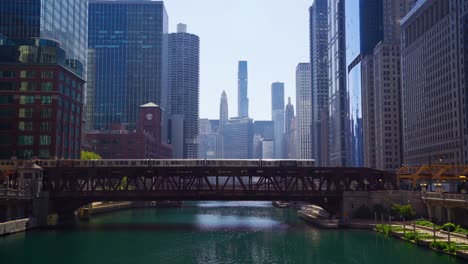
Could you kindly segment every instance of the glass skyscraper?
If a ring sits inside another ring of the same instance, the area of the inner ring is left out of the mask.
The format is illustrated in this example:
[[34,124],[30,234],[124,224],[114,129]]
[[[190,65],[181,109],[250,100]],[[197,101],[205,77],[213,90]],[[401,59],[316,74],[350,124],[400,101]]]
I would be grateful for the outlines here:
[[362,167],[364,165],[363,158],[363,130],[362,101],[361,76],[361,46],[364,46],[361,40],[360,9],[358,5],[351,1],[346,1],[346,47],[347,83],[348,111],[348,124],[347,128],[348,140],[348,166]]
[[67,58],[77,60],[83,65],[86,66],[86,59],[88,31],[88,0],[62,0],[58,1],[38,0],[0,0],[0,33],[13,41],[33,39],[38,38],[55,40],[59,42],[61,47],[67,55]]
[[238,116],[241,117],[248,117],[249,102],[248,95],[248,70],[247,61],[239,61],[238,68]]
[[[328,60],[327,56],[328,52],[328,16],[327,14],[328,4],[327,0],[315,0],[309,10],[310,18],[310,76],[311,80],[312,112],[311,130],[312,136],[312,158],[316,160],[317,165],[323,166],[328,164],[328,119],[323,121],[322,116],[328,116],[329,97],[328,76]],[[301,129],[301,124],[297,129]],[[303,100],[299,96],[298,99]],[[298,103],[296,107],[300,107]]]
[[[153,1],[142,0],[138,1],[90,1],[89,8],[89,41],[88,48],[93,50],[95,71],[90,73],[94,82],[94,102],[89,102],[94,106],[93,113],[93,130],[109,130],[113,124],[121,124],[126,125],[128,130],[134,130],[136,122],[139,106],[149,102],[157,103],[163,110],[167,112],[167,80],[168,18],[162,1]],[[163,141],[167,139],[167,116],[163,115],[163,128],[162,135]]]

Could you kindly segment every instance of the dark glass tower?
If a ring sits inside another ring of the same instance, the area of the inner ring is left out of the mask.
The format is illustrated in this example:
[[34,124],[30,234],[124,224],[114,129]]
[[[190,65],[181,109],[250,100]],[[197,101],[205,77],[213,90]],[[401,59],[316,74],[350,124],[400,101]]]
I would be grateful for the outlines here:
[[86,65],[87,40],[88,36],[88,0],[82,0],[54,1],[40,0],[2,0],[0,3],[0,33],[9,39],[15,41],[36,38],[49,39],[57,41],[61,43],[61,47],[67,55],[67,58],[78,60],[82,65]]
[[[186,32],[186,25],[179,24],[177,33],[169,34],[168,76],[169,94],[169,109],[170,115],[174,115],[181,116],[183,120],[181,128],[172,127],[171,135],[178,132],[183,133],[182,137],[183,141],[172,140],[174,158],[187,158],[192,159],[197,158],[198,151],[197,144],[199,117],[199,37],[195,35]],[[179,148],[183,152],[177,152]]]
[[284,120],[285,116],[284,111],[285,111],[284,96],[284,83],[276,82],[273,83],[271,88],[272,104],[272,119],[274,123],[274,148],[275,158],[279,159],[283,158],[284,153],[283,149],[284,135],[285,130],[284,125],[285,127]]
[[249,103],[248,94],[247,96],[248,90],[248,72],[247,61],[239,61],[238,68],[238,116],[241,117],[248,117]]
[[[139,106],[149,102],[153,102],[159,105],[163,110],[167,112],[167,53],[168,45],[167,40],[168,18],[162,1],[90,1],[89,8],[89,48],[94,50],[95,76],[94,94],[93,129],[98,130],[108,130],[112,124],[125,124],[129,130],[135,129]],[[163,112],[163,131],[162,136],[164,142],[167,138],[166,131],[167,117]]]
[[329,92],[328,87],[328,61],[327,57],[328,51],[328,18],[327,13],[328,5],[327,0],[316,0],[309,10],[310,16],[310,58],[311,80],[312,110],[312,156],[316,161],[318,165],[323,166],[328,164],[328,140],[321,140],[326,136],[321,134],[328,129],[328,123],[320,117],[325,115],[324,111],[328,112],[328,97]]

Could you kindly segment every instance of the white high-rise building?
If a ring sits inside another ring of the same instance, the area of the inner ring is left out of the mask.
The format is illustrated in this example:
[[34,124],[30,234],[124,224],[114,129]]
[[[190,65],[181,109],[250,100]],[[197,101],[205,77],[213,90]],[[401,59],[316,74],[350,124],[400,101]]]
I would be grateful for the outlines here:
[[310,63],[300,63],[296,68],[296,93],[297,129],[298,147],[297,145],[298,153],[298,157],[301,159],[312,159],[312,139],[311,135],[312,107],[312,97],[310,71]]

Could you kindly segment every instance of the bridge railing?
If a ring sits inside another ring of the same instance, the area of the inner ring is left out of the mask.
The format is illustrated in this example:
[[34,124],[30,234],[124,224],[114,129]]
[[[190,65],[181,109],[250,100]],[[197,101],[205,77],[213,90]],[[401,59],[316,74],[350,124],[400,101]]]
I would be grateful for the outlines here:
[[427,193],[422,193],[421,196],[423,199],[442,200],[446,200],[461,201],[465,202],[468,201],[468,194],[460,194],[446,193],[426,192]]
[[23,199],[28,198],[30,197],[30,193],[24,190],[13,189],[7,188],[0,188],[0,198],[19,198]]

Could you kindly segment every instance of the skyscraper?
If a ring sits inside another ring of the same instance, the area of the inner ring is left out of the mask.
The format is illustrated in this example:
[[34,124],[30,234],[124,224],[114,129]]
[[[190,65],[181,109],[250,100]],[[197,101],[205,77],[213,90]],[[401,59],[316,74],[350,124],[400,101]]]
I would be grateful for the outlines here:
[[88,0],[82,0],[55,1],[39,0],[30,0],[26,1],[10,0],[2,0],[0,6],[0,33],[7,37],[8,39],[16,41],[37,38],[49,39],[59,41],[68,58],[77,60],[86,68],[86,62],[88,38]]
[[235,117],[237,118],[232,118],[227,122],[225,126],[224,139],[224,158],[229,159],[248,159],[252,158],[253,154],[253,120],[246,117]]
[[219,156],[223,158],[224,158],[224,140],[225,128],[227,123],[229,119],[228,108],[228,101],[227,96],[225,91],[223,91],[220,101],[220,109],[219,130],[219,141],[218,145],[220,146],[220,151]]
[[167,56],[168,42],[167,37],[168,19],[163,2],[142,0],[140,1],[90,1],[89,8],[89,48],[94,50],[96,71],[95,82],[93,119],[94,123],[93,128],[97,130],[108,130],[113,123],[125,124],[130,131],[135,128],[138,106],[150,101],[159,105],[163,110],[163,131],[162,135],[163,141],[167,140]]
[[[169,103],[169,114],[178,116],[183,119],[181,123],[182,127],[176,127],[177,122],[172,123],[172,133],[179,131],[183,131],[182,141],[175,140],[171,140],[174,150],[182,149],[182,152],[173,151],[173,158],[186,158],[191,159],[196,158],[198,153],[197,146],[199,115],[199,37],[195,35],[186,32],[186,25],[179,24],[177,33],[169,34],[168,71]],[[182,147],[177,146],[182,145]]]
[[274,123],[274,148],[275,158],[279,159],[283,158],[284,154],[283,145],[284,147],[284,131],[285,133],[284,124],[284,111],[285,107],[284,102],[284,83],[276,82],[273,83],[271,88],[272,102],[272,119]]
[[[328,51],[328,0],[315,0],[309,10],[310,16],[310,59],[311,81],[311,93],[312,99],[311,103],[312,113],[311,129],[312,137],[312,156],[318,165],[323,166],[328,165],[328,150],[329,146],[328,141],[328,118],[324,111],[328,113],[329,103],[328,104],[329,96]],[[297,130],[303,129],[303,125],[299,123],[299,116]],[[302,136],[297,135],[300,142]],[[322,117],[326,117],[324,121]],[[299,107],[299,102],[296,106]]]
[[248,117],[249,113],[249,109],[248,88],[248,72],[247,61],[239,61],[238,68],[238,116],[241,117]]
[[229,118],[228,109],[228,104],[227,95],[225,91],[223,91],[221,96],[220,105],[220,131],[223,131],[224,127],[227,122]]
[[296,154],[296,126],[294,106],[292,105],[290,96],[289,98],[288,96],[288,104],[286,105],[285,112],[285,138],[284,157],[289,159],[293,159],[297,157]]
[[466,80],[467,72],[466,61],[467,55],[467,34],[468,26],[466,13],[466,1],[448,0],[419,0],[408,14],[401,20],[402,30],[401,55],[402,65],[403,130],[404,140],[404,165],[418,165],[435,163],[454,164],[467,164],[466,131],[467,102],[466,98],[467,84]]
[[[300,63],[296,68],[296,98],[297,118],[296,125],[297,123],[298,153],[298,157],[302,159],[311,159],[312,157],[312,90],[310,74],[311,72],[309,63]],[[288,131],[288,128],[285,130]]]
[[347,142],[347,82],[346,55],[345,22],[345,0],[328,0],[328,54],[329,76],[329,164],[332,165],[346,166],[348,157]]

